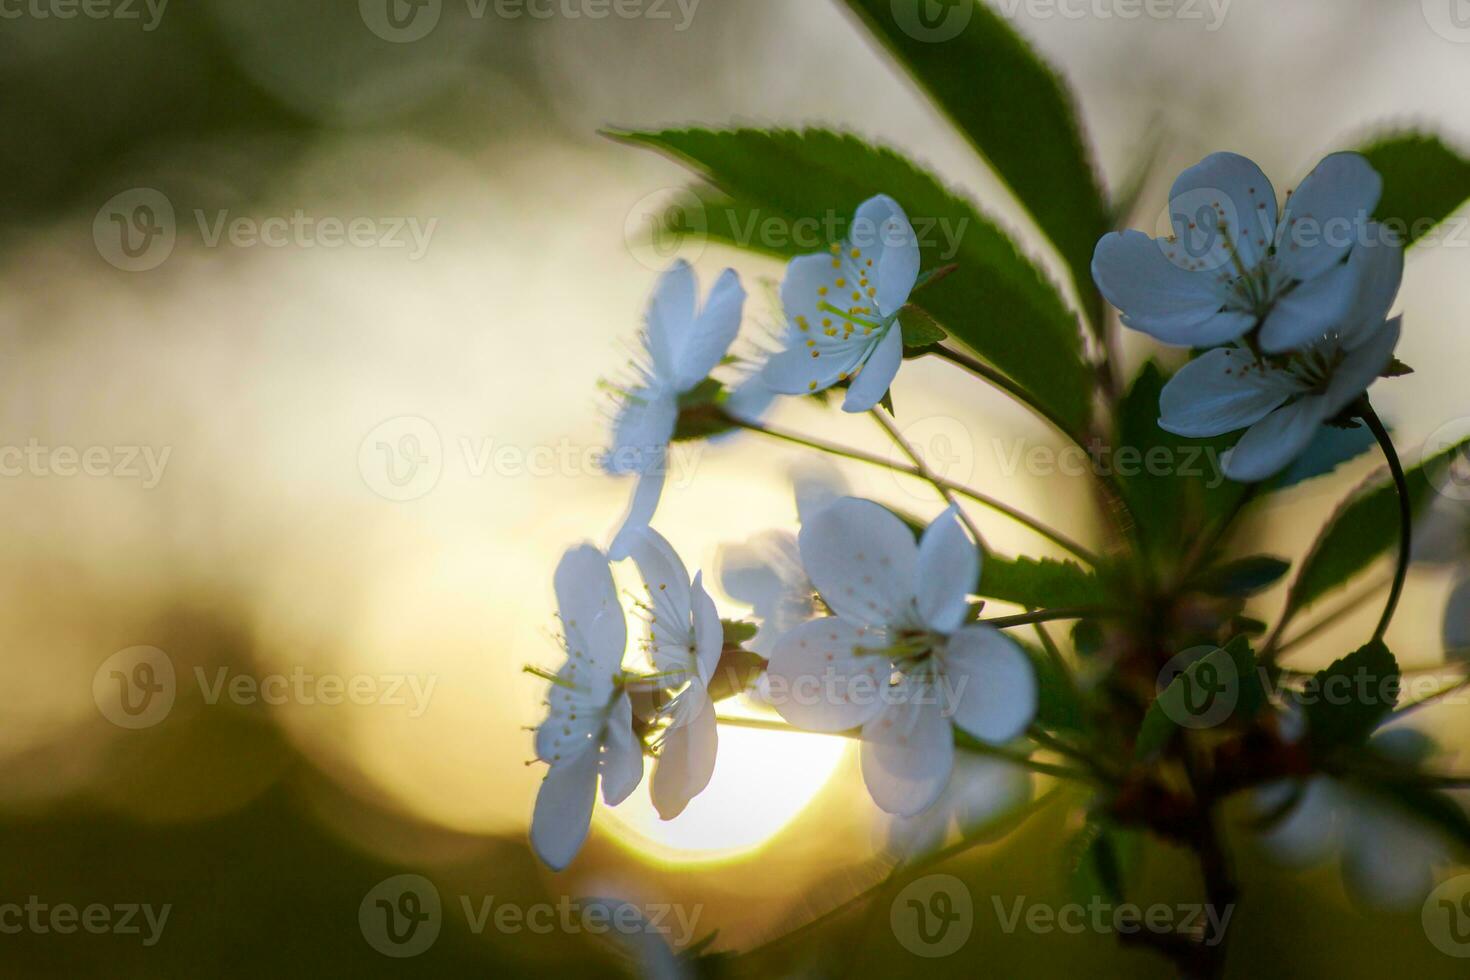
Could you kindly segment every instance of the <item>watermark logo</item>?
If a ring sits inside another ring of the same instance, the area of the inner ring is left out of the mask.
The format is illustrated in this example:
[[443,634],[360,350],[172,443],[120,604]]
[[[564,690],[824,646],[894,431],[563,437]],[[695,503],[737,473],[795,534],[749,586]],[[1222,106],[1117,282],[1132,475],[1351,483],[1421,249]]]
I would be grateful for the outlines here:
[[1426,936],[1437,949],[1448,956],[1459,958],[1470,958],[1470,873],[1449,879],[1441,884],[1427,897],[1421,911],[1421,920]]
[[93,675],[93,699],[103,717],[121,728],[136,730],[150,727],[164,720],[172,709],[176,694],[176,679],[173,663],[164,651],[152,646],[135,646],[118,651],[106,659]]
[[1239,700],[1241,685],[1239,674],[1231,658],[1214,646],[1200,646],[1185,651],[1170,659],[1157,677],[1158,704],[1167,716],[1179,726],[1194,729],[1214,728],[1230,718]]
[[1172,264],[1189,271],[1215,272],[1232,266],[1235,242],[1230,240],[1230,235],[1246,235],[1269,242],[1275,233],[1274,227],[1255,234],[1244,224],[1239,205],[1230,195],[1217,188],[1196,188],[1174,195],[1156,221],[1156,233],[1159,247]]
[[364,23],[373,34],[390,43],[409,43],[423,39],[438,25],[442,12],[442,0],[359,0],[359,12]]
[[906,886],[893,901],[890,910],[890,925],[896,938],[905,949],[917,956],[930,959],[950,956],[960,950],[969,940],[974,924],[973,898],[963,881],[951,875],[937,874],[918,879]]
[[[1465,450],[1460,450],[1444,465],[1427,468],[1426,472],[1431,484],[1440,495],[1455,501],[1470,501],[1470,457]],[[1443,424],[1426,438],[1422,452],[1423,458],[1428,459],[1447,452],[1470,438],[1470,417],[1460,417]]]
[[[902,428],[902,435],[927,470],[942,481],[963,485],[970,483],[973,477],[976,460],[976,447],[969,427],[959,420],[948,416],[931,416],[915,420]],[[908,482],[900,478],[898,482],[907,491],[928,500],[932,497],[932,489],[928,488],[922,494]],[[889,456],[895,464],[903,466],[910,461],[896,449],[891,449]]]
[[358,458],[359,470],[366,484],[373,492],[390,501],[405,502],[420,499],[434,490],[442,476],[444,461],[443,443],[436,427],[426,419],[414,416],[404,416],[387,420],[376,427],[364,438],[359,448]]
[[431,881],[418,874],[403,874],[382,881],[367,893],[360,904],[358,918],[361,932],[368,944],[379,953],[394,958],[408,958],[420,955],[432,947],[438,937],[442,923],[442,910],[439,892]]
[[97,212],[93,225],[94,244],[104,260],[118,269],[129,272],[142,272],[157,268],[172,254],[177,238],[176,218],[172,204],[162,192],[152,188],[141,187],[124,191],[109,199]]
[[1421,0],[1423,14],[1427,23],[1434,32],[1442,38],[1455,43],[1470,43],[1470,0]]
[[708,243],[709,220],[705,207],[698,195],[688,188],[660,189],[645,196],[635,203],[625,219],[624,240],[630,255],[641,265],[653,271],[664,271],[679,255],[694,263],[703,255]]
[[892,0],[891,8],[894,19],[901,30],[910,37],[923,43],[942,43],[953,40],[965,31],[974,15],[975,0]]

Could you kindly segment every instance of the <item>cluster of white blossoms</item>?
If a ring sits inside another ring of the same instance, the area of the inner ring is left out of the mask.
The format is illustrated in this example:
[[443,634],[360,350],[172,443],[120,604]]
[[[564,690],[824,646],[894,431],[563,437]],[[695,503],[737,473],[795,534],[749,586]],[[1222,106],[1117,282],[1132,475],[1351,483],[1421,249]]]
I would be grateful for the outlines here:
[[[681,413],[723,363],[739,332],[746,294],[733,270],[722,274],[701,307],[695,272],[681,261],[661,277],[648,310],[635,383],[622,387],[607,469],[639,478],[629,511],[606,553],[589,544],[571,549],[562,560],[555,582],[568,659],[549,680],[548,714],[536,733],[536,753],[548,769],[536,802],[531,837],[536,852],[551,868],[566,868],[586,838],[599,782],[605,804],[617,805],[641,783],[644,755],[656,757],[650,795],[662,819],[676,818],[712,779],[718,743],[717,717],[710,687],[726,647],[725,626],[699,572],[691,579],[673,547],[651,527]],[[943,801],[955,763],[955,725],[976,740],[1003,744],[1024,734],[1036,710],[1037,684],[1028,655],[1000,631],[976,623],[970,596],[979,581],[981,554],[952,509],[933,522],[918,545],[901,519],[877,504],[831,490],[808,493],[799,503],[800,535],[777,530],[722,555],[722,578],[731,594],[752,604],[759,629],[749,648],[770,662],[755,695],[796,726],[826,732],[861,729],[863,775],[875,803],[895,817],[913,817]],[[805,395],[846,384],[845,411],[869,411],[882,400],[902,363],[903,341],[899,319],[920,274],[917,236],[899,204],[881,195],[860,206],[845,242],[790,262],[780,294],[787,322],[784,345],[718,406],[727,417],[743,417],[732,401],[761,406],[774,394]],[[647,622],[643,663],[626,666],[627,619],[615,589],[609,560],[635,564],[648,594],[637,603]]]
[[1382,179],[1359,153],[1336,153],[1321,161],[1279,212],[1273,186],[1255,163],[1237,154],[1215,153],[1180,175],[1171,191],[1170,218],[1174,234],[1156,240],[1134,230],[1106,235],[1097,245],[1092,270],[1100,291],[1120,312],[1123,323],[1168,344],[1208,350],[1174,375],[1161,396],[1160,428],[1184,437],[1205,438],[1248,429],[1224,461],[1226,476],[1241,482],[1258,482],[1279,473],[1305,450],[1322,425],[1338,418],[1390,367],[1401,329],[1398,319],[1387,319],[1403,277],[1403,249],[1371,218],[1382,192]]

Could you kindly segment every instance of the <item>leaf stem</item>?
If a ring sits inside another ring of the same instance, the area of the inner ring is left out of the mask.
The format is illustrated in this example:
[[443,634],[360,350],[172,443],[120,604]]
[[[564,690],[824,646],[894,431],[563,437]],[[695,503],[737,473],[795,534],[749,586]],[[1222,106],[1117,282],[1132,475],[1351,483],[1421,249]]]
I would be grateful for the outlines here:
[[[941,479],[937,481],[948,489],[999,513],[1024,526],[1062,548],[1089,565],[1097,568],[1101,561],[1097,555],[1053,528],[1015,508],[985,494],[954,482]],[[729,417],[731,423],[741,428],[812,450],[884,468],[908,475],[923,478],[923,474],[914,466],[900,464],[878,455],[819,441],[763,424],[753,423]]]
[[1005,629],[1060,620],[1078,620],[1110,615],[1112,611],[1100,608],[1078,607],[1061,607],[1053,609],[1039,610],[1018,615],[978,620],[980,625],[990,626],[996,629]]
[[1374,642],[1381,642],[1392,620],[1403,591],[1410,563],[1412,537],[1412,505],[1406,476],[1390,435],[1365,396],[1358,407],[1358,413],[1376,438],[1388,464],[1395,484],[1399,503],[1400,531],[1400,543],[1398,561],[1385,608],[1373,636]]

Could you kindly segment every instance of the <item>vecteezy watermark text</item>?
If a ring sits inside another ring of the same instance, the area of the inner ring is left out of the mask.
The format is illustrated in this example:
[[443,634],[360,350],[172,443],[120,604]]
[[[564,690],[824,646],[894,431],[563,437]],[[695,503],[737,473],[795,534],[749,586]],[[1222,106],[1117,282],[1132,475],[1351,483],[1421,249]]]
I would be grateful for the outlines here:
[[81,906],[66,902],[48,903],[31,894],[25,902],[0,902],[0,934],[72,935],[80,931],[95,935],[109,934],[142,936],[142,946],[152,947],[158,944],[172,909],[171,903],[156,907],[146,903],[91,903]]
[[[491,931],[506,935],[656,936],[678,949],[694,940],[704,905],[687,906],[675,903],[634,904],[615,900],[560,898],[555,902],[515,903],[489,895],[460,894],[456,904],[468,930],[476,936]],[[422,875],[406,874],[384,879],[367,892],[359,906],[359,926],[366,942],[380,953],[397,959],[420,955],[433,945],[443,925],[444,904],[435,884]]]
[[29,477],[43,479],[76,477],[138,479],[144,489],[154,489],[161,482],[172,451],[172,446],[159,447],[132,445],[104,446],[45,445],[32,436],[24,446],[15,445],[0,446],[0,477],[9,478]]
[[[476,21],[491,18],[508,21],[546,21],[556,19],[576,21],[643,20],[672,23],[675,33],[687,32],[702,0],[462,0],[465,17]],[[439,24],[445,9],[445,0],[359,0],[359,12],[364,23],[373,34],[392,43],[411,43],[429,36]]]
[[144,32],[153,32],[160,24],[169,0],[0,0],[0,20],[71,20],[79,18],[95,20],[139,21]]
[[1222,455],[1216,448],[1207,446],[1153,446],[1146,448],[1131,446],[1114,446],[1100,439],[1092,439],[1087,446],[1069,445],[1059,449],[1045,444],[1030,445],[1023,439],[1010,440],[994,438],[992,447],[1003,474],[1009,478],[1024,470],[1027,475],[1042,477],[1095,475],[1101,477],[1173,477],[1202,480],[1206,489],[1215,489],[1224,483]]

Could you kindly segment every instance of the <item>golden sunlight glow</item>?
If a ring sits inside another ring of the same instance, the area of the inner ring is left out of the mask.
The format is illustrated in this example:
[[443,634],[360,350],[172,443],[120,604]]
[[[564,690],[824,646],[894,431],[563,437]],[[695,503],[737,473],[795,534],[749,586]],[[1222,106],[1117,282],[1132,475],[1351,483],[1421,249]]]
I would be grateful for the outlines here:
[[846,738],[822,735],[763,731],[722,726],[719,733],[719,754],[714,775],[708,788],[675,821],[661,821],[651,803],[648,780],[617,809],[600,808],[600,825],[628,847],[660,859],[678,863],[719,861],[750,852],[774,837],[807,807],[829,780],[851,746]]

